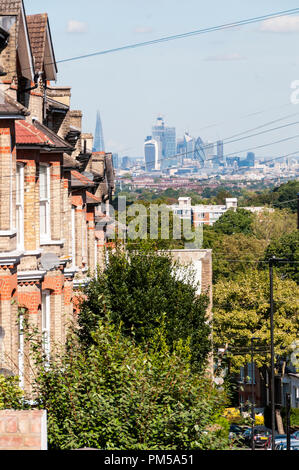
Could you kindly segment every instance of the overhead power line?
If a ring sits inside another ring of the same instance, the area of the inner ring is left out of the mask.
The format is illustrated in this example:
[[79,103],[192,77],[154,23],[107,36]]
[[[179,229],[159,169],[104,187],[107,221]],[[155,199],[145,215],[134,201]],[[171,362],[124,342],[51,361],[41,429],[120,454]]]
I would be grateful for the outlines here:
[[82,55],[57,61],[55,63],[63,63],[80,60],[92,57],[104,55],[123,51],[157,44],[177,40],[223,30],[229,29],[259,22],[270,19],[293,15],[299,13],[299,8],[276,12],[269,14],[246,19],[233,22],[187,32],[168,36],[147,41],[127,45]]

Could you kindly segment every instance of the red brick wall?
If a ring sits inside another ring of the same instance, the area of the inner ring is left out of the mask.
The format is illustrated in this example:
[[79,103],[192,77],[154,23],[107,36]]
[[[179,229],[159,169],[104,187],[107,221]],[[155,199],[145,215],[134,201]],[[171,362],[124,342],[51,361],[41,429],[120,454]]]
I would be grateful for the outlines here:
[[47,430],[46,411],[40,410],[17,411],[13,410],[0,411],[0,450],[47,450]]

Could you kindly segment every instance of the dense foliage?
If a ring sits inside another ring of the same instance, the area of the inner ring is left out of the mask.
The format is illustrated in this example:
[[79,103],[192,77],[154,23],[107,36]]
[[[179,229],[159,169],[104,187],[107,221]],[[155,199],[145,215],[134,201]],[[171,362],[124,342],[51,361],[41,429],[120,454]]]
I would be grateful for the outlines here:
[[170,347],[179,338],[185,340],[190,336],[193,367],[200,369],[204,364],[210,349],[210,328],[207,322],[206,311],[208,303],[208,299],[206,295],[197,296],[198,287],[194,281],[194,276],[190,269],[180,267],[166,254],[149,251],[131,252],[129,256],[120,251],[110,254],[107,269],[91,282],[85,291],[86,299],[82,305],[79,319],[81,340],[88,344],[92,341],[92,333],[97,327],[99,319],[104,318],[109,309],[112,320],[117,324],[121,323],[123,333],[133,336],[138,343],[150,340],[163,317],[165,317],[167,341]]
[[[255,353],[255,359],[258,366],[269,364],[270,352],[270,321],[269,288],[269,275],[267,271],[251,270],[244,274],[240,274],[233,280],[221,280],[214,287],[214,321],[213,325],[214,343],[216,347],[228,346],[231,353],[231,365],[237,372],[240,366],[250,361],[250,344],[252,336],[257,338],[256,345],[268,351],[264,353]],[[292,352],[295,342],[298,337],[299,325],[299,287],[293,280],[282,280],[275,274],[274,283],[274,312],[275,352],[277,356],[286,357]]]
[[254,215],[251,212],[244,209],[238,209],[235,211],[231,209],[226,212],[217,220],[213,226],[215,231],[226,235],[232,235],[238,233],[242,233],[246,235],[252,235],[252,224],[254,219]]
[[277,263],[277,270],[282,277],[286,277],[295,280],[299,285],[299,231],[297,230],[293,232],[284,235],[280,238],[272,241],[267,248],[265,255],[265,261],[274,256],[284,261]]
[[24,392],[19,388],[18,381],[18,377],[5,377],[0,374],[0,410],[11,409],[16,409],[16,410],[24,408],[24,402],[23,398]]
[[34,354],[38,370],[36,386],[37,405],[48,412],[48,428],[49,444],[51,449],[73,449],[88,447],[110,450],[124,450],[145,449],[149,450],[170,449],[222,449],[228,446],[228,430],[226,421],[220,418],[225,402],[225,396],[216,390],[208,378],[201,374],[192,372],[190,360],[191,354],[189,341],[178,340],[171,348],[167,345],[166,334],[166,327],[162,320],[144,349],[132,339],[122,334],[121,329],[107,318],[98,320],[97,328],[92,332],[93,343],[89,346],[79,344],[76,333],[69,339],[66,353],[52,360],[50,365],[46,369],[36,346]]

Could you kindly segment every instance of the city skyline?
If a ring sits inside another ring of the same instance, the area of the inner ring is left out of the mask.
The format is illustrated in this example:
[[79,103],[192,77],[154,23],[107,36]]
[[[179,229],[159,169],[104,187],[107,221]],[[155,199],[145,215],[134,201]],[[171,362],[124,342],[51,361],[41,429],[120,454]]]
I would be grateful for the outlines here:
[[[81,61],[58,64],[59,70],[67,82],[73,83],[73,103],[79,109],[83,109],[86,119],[85,132],[93,131],[96,111],[99,107],[105,127],[105,139],[107,151],[138,156],[143,154],[144,136],[148,135],[148,122],[155,119],[158,110],[168,122],[175,123],[178,135],[182,135],[188,128],[190,135],[200,135],[203,140],[213,142],[284,116],[299,113],[299,107],[290,103],[291,85],[298,77],[297,38],[298,28],[286,20],[282,23],[278,21],[266,22],[178,41]],[[297,6],[294,0],[266,0],[260,3],[256,0],[246,3],[229,0],[224,4],[219,0],[212,1],[207,5],[197,0],[188,0],[183,4],[177,1],[163,0],[159,1],[159,15],[152,14],[158,2],[133,1],[129,4],[116,0],[99,4],[87,0],[85,11],[75,2],[70,13],[68,1],[63,3],[54,0],[47,7],[50,19],[55,18],[52,27],[57,59],[63,59],[86,53],[191,30],[264,14]],[[269,135],[246,141],[244,148],[263,144],[290,136],[292,130],[284,129]],[[87,77],[97,77],[100,83],[96,100],[89,93],[88,86],[82,87],[78,72],[83,66]],[[261,150],[261,155],[289,153],[297,149],[295,140]],[[42,2],[24,0],[27,14],[46,9]],[[243,148],[235,142],[226,147],[228,152],[237,152]],[[55,15],[59,4],[60,16]],[[125,24],[120,20],[125,15]]]

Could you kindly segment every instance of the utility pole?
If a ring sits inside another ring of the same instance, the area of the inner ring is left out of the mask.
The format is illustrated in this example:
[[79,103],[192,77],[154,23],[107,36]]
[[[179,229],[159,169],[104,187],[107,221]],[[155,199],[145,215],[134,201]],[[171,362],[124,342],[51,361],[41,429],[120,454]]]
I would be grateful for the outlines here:
[[291,398],[290,393],[287,393],[286,396],[286,418],[287,436],[287,449],[289,452],[290,448],[290,440],[291,442],[290,435],[290,414],[291,402]]
[[274,362],[275,358],[274,343],[274,311],[273,288],[273,267],[276,262],[287,262],[290,260],[284,259],[279,259],[274,256],[269,259],[269,267],[270,289],[270,323],[271,345],[271,417],[272,439],[272,450],[275,450],[275,366]]
[[299,193],[297,193],[297,228],[299,231]]
[[255,393],[254,374],[254,370],[255,362],[254,364],[253,344],[254,340],[256,340],[259,338],[252,337],[251,340],[251,395],[252,393],[251,400],[251,408],[252,428],[252,449],[254,452],[255,448],[255,441],[254,437],[255,423]]
[[274,314],[273,291],[273,265],[276,257],[272,257],[269,261],[269,266],[270,288],[270,317],[271,351],[271,420],[272,438],[271,442],[272,446],[272,451],[275,450],[275,393],[274,386],[275,388],[274,365]]

